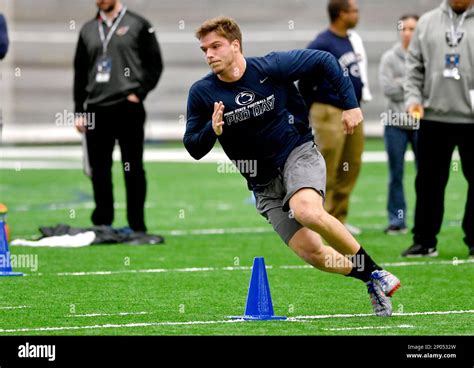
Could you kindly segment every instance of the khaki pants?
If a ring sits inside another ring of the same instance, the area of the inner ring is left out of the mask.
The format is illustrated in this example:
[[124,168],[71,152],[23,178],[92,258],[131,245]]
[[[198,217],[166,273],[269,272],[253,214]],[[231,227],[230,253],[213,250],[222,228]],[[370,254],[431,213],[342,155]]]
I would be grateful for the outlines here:
[[315,132],[315,140],[319,150],[325,159],[327,170],[327,184],[325,206],[326,210],[333,216],[343,223],[345,223],[347,218],[349,203],[349,198],[358,177],[360,170],[364,145],[364,136],[362,123],[356,128],[353,135],[345,135],[343,130],[342,119],[342,110],[330,105],[318,103],[314,103],[311,107],[310,112],[310,120]]

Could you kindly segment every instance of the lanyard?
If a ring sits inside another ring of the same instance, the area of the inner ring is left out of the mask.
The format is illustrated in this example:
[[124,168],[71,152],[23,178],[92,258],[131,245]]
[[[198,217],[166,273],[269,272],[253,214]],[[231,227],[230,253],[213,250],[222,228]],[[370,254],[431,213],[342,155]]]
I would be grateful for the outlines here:
[[451,7],[449,7],[449,14],[451,22],[450,33],[451,31],[451,37],[453,48],[453,49],[457,47],[459,43],[458,38],[458,33],[464,22],[468,11],[469,9],[464,12],[461,16],[457,26],[455,28],[455,24],[453,11]]
[[102,23],[99,19],[98,25],[100,38],[102,43],[104,56],[107,52],[107,48],[109,43],[119,24],[124,16],[127,9],[128,8],[124,7],[121,12],[119,17],[114,23],[112,27],[109,31],[107,35],[108,36],[105,36]]

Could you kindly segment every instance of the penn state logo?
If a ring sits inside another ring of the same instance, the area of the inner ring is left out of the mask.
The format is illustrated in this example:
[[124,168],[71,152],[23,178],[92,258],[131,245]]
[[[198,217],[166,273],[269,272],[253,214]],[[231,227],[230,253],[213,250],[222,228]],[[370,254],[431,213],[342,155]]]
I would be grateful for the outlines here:
[[238,105],[243,106],[247,105],[251,103],[255,100],[255,95],[254,93],[249,91],[245,91],[240,93],[236,96],[235,101]]
[[446,41],[449,47],[455,47],[459,45],[462,40],[464,35],[464,31],[458,31],[456,34],[456,39],[453,39],[453,37],[451,31],[446,31]]

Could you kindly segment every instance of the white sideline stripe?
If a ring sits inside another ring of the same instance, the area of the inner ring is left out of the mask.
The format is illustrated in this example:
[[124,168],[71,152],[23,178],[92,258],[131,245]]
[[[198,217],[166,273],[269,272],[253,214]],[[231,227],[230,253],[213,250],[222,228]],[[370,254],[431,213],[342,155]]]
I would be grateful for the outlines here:
[[[227,267],[194,267],[171,269],[157,268],[159,269],[142,269],[128,270],[106,271],[65,272],[51,274],[37,273],[27,274],[25,272],[24,276],[96,276],[121,274],[154,273],[181,272],[185,273],[188,272],[201,272],[224,271],[244,271],[253,269],[249,266],[231,266]],[[414,262],[381,263],[382,266],[387,267],[423,266],[430,265],[452,265],[469,264],[474,263],[474,260],[470,259],[468,260],[436,261],[421,262],[423,261]],[[278,266],[266,265],[266,269],[313,269],[313,267],[309,265],[286,265]]]
[[[178,272],[197,272],[220,271],[232,271],[251,270],[252,267],[225,267],[217,268],[213,267],[197,268],[191,268],[169,269],[147,269],[133,270],[111,271],[104,271],[82,272],[71,272],[57,273],[52,275],[61,276],[78,276],[101,275],[126,274],[127,273],[155,273]],[[272,269],[272,266],[266,266],[266,269]],[[42,273],[37,275],[43,275]]]
[[150,314],[150,312],[120,312],[118,313],[101,313],[81,314],[71,314],[64,316],[67,317],[91,317],[110,316],[118,316],[137,315],[141,315]]
[[159,326],[169,326],[192,325],[203,325],[218,324],[235,323],[239,323],[246,322],[243,320],[222,320],[218,321],[198,321],[176,322],[160,322],[138,323],[116,324],[93,325],[85,326],[72,326],[50,327],[29,328],[7,329],[0,329],[0,333],[30,332],[53,331],[75,330],[90,329],[100,329],[123,328],[148,327]]
[[0,310],[6,310],[17,309],[21,309],[28,308],[28,306],[23,305],[21,306],[4,306],[0,307]]
[[362,330],[383,329],[400,329],[413,328],[416,326],[412,325],[400,325],[396,326],[369,326],[353,327],[333,328],[323,328],[323,330],[328,331],[341,331]]
[[[161,233],[175,236],[192,235],[202,235],[225,234],[229,234],[252,233],[265,233],[275,231],[270,227],[257,227],[255,228],[235,228],[221,229],[207,229],[185,230],[181,230],[161,231]],[[156,232],[160,232],[159,230]]]
[[[144,327],[165,326],[194,325],[226,324],[229,323],[241,323],[246,321],[242,319],[238,319],[236,320],[199,321],[175,322],[160,322],[138,323],[116,324],[93,325],[85,326],[67,326],[28,328],[6,329],[0,329],[0,333],[31,332],[56,331],[90,329],[124,328]],[[305,316],[293,317],[284,322],[308,322],[303,319],[342,318],[367,317],[366,316],[374,317],[374,314],[341,314],[339,315]],[[460,314],[469,313],[474,313],[474,309],[467,311],[439,311],[425,312],[403,313],[394,313],[393,315],[405,316],[432,315]]]
[[[393,313],[392,316],[397,316],[401,317],[410,316],[420,316],[439,315],[462,314],[473,314],[474,310],[455,310],[453,311],[433,311],[421,312]],[[319,319],[345,318],[368,317],[374,317],[374,314],[335,314],[331,315],[321,315],[297,316],[291,317],[296,320]]]
[[415,266],[436,265],[453,265],[453,266],[461,264],[467,264],[474,263],[474,259],[470,259],[464,260],[452,259],[454,260],[436,261],[428,261],[424,262],[420,261],[406,262],[386,263],[382,263],[382,266],[387,267],[394,267]]

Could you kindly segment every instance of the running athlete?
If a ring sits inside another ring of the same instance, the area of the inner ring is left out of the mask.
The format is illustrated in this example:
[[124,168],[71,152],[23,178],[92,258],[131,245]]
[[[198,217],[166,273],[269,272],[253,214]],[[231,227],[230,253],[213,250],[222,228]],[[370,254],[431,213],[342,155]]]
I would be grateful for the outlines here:
[[[377,265],[342,224],[324,210],[323,203],[325,194],[326,176],[325,161],[315,146],[308,119],[308,111],[294,83],[302,77],[325,78],[337,93],[344,105],[342,120],[346,134],[351,134],[363,118],[351,81],[332,54],[316,50],[295,50],[287,52],[273,52],[263,57],[245,58],[242,53],[242,36],[238,24],[231,18],[219,17],[205,21],[196,32],[200,47],[212,72],[193,84],[189,92],[187,111],[187,121],[184,143],[186,148],[193,158],[199,160],[207,154],[218,140],[229,158],[234,162],[254,193],[258,212],[268,220],[284,242],[301,258],[318,269],[359,279],[366,283],[375,314],[379,316],[390,316],[392,312],[391,296],[400,286],[399,279]],[[323,245],[322,236],[331,246]]]

